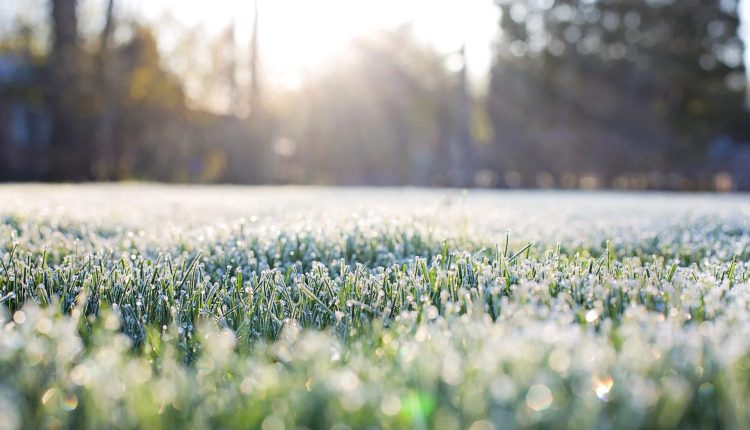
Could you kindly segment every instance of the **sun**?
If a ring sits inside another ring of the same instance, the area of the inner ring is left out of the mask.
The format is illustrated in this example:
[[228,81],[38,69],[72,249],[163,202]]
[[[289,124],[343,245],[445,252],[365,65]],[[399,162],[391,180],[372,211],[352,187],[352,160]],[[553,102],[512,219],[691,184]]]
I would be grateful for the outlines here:
[[311,73],[345,50],[349,43],[357,37],[387,25],[384,14],[387,10],[373,2],[356,2],[344,0],[318,0],[314,1],[294,0],[259,0],[260,23],[259,28],[260,45],[267,72],[275,75],[277,79],[288,85],[292,85],[306,74]]
[[137,10],[151,20],[157,20],[166,13],[187,26],[200,25],[208,38],[226,30],[227,26],[234,24],[236,39],[240,47],[249,46],[254,18],[254,1],[257,1],[260,55],[264,73],[277,83],[290,83],[313,71],[346,48],[352,39],[377,29],[388,27],[399,20],[398,13],[394,13],[393,2],[331,0],[213,0],[209,2],[172,0],[130,0],[131,9]]
[[497,29],[498,11],[492,0],[229,0],[200,1],[196,0],[128,0],[129,8],[154,19],[167,12],[186,25],[200,25],[209,36],[218,34],[231,24],[235,26],[236,39],[240,50],[249,44],[253,19],[254,1],[258,1],[259,19],[259,43],[263,70],[270,83],[292,86],[344,51],[353,39],[383,29],[392,29],[408,22],[412,24],[416,36],[443,52],[452,52],[465,45],[470,65],[475,72],[485,73],[490,63],[491,51],[490,45]]

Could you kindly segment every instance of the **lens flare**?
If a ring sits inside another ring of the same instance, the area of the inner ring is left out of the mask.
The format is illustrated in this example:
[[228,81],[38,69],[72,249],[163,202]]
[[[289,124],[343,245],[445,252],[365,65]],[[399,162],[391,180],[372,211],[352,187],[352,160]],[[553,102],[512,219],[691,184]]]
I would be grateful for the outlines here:
[[528,407],[533,410],[539,412],[545,410],[550,407],[553,401],[553,396],[549,388],[542,384],[531,386],[526,396],[526,402]]
[[613,379],[610,375],[606,375],[602,377],[597,377],[595,376],[592,380],[592,388],[600,400],[605,401],[609,400],[609,393],[614,383]]

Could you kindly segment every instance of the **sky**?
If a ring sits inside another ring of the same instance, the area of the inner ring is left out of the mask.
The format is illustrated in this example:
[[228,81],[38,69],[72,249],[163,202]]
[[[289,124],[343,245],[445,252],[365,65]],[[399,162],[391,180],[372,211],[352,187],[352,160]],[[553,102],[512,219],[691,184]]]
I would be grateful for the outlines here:
[[[410,21],[418,39],[433,46],[437,51],[448,54],[465,45],[470,77],[477,88],[481,88],[491,66],[492,52],[491,46],[498,29],[499,11],[492,0],[258,0],[260,9],[260,45],[263,71],[270,83],[286,87],[294,87],[305,77],[344,49],[351,39],[384,28],[395,28]],[[205,41],[210,41],[234,23],[238,49],[248,50],[253,12],[252,0],[117,0],[118,15],[144,19],[154,24],[159,32],[159,42],[163,52],[170,52],[176,44],[181,29],[199,27],[206,34]],[[46,19],[48,0],[0,0],[0,31],[11,24],[1,18],[23,10],[30,15],[38,15],[35,20]],[[100,30],[105,0],[79,0],[82,26],[88,25],[94,34]],[[741,0],[742,16],[750,18],[750,0]],[[749,41],[750,29],[743,28],[744,39]],[[745,49],[746,64],[750,64],[750,50]]]
[[[416,36],[442,53],[455,52],[464,44],[470,73],[474,79],[482,79],[490,68],[492,54],[491,44],[498,27],[499,11],[491,0],[259,0],[260,18],[259,36],[264,72],[279,84],[292,86],[304,76],[343,50],[351,39],[384,28],[395,28],[404,23],[411,22]],[[252,0],[124,0],[123,10],[154,21],[169,16],[186,25],[201,25],[209,35],[215,35],[225,30],[230,23],[234,23],[238,46],[248,46],[253,13]],[[168,36],[163,43],[169,44]]]
[[[482,88],[491,66],[492,58],[492,43],[498,31],[499,11],[493,0],[258,0],[260,9],[260,46],[264,74],[270,78],[272,84],[294,88],[305,76],[343,50],[351,39],[384,28],[395,28],[410,21],[418,39],[431,45],[438,51],[447,54],[465,46],[470,78],[477,89]],[[118,0],[123,11],[155,22],[168,16],[187,26],[199,25],[210,35],[216,35],[225,30],[230,23],[235,23],[237,44],[241,47],[248,47],[253,13],[253,0]],[[750,0],[741,0],[742,16],[750,18]],[[169,35],[161,35],[160,43],[169,51]],[[749,40],[750,28],[742,28],[744,39]],[[750,49],[746,49],[745,56],[746,64],[750,64]]]

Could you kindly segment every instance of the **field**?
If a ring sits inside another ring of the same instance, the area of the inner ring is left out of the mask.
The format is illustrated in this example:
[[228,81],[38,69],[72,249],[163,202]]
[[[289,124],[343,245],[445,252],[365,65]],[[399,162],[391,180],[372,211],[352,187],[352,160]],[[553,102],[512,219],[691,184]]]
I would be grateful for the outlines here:
[[558,192],[506,192],[299,188],[177,187],[143,185],[29,186],[9,185],[0,188],[0,428],[260,428],[264,429],[373,428],[499,429],[514,428],[748,428],[750,412],[750,196]]

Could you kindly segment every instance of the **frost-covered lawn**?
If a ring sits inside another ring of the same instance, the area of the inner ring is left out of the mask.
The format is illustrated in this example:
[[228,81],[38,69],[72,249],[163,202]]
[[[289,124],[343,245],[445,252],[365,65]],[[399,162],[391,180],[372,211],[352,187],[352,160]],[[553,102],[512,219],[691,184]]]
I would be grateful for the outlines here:
[[748,428],[750,417],[750,196],[599,193],[487,192],[358,189],[126,186],[0,186],[0,428],[437,428]]

